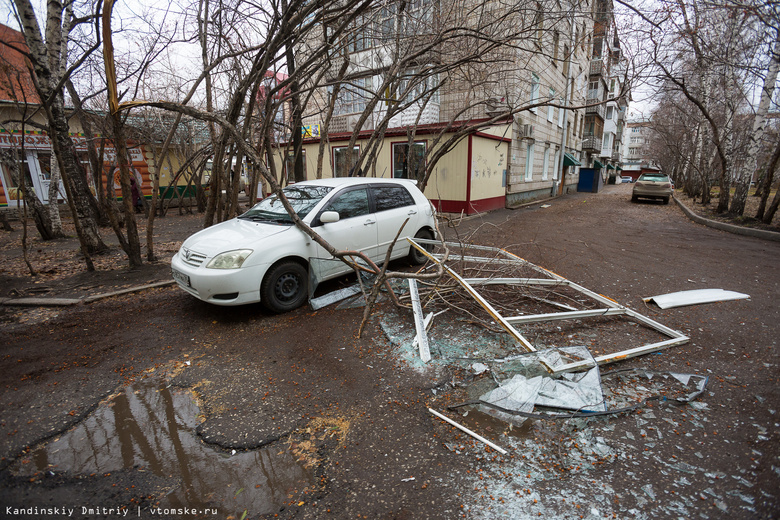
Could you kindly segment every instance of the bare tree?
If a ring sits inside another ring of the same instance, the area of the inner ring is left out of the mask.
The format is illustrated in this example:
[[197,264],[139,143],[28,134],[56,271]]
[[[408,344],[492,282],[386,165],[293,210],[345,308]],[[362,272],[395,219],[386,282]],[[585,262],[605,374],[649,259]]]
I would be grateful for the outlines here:
[[[57,1],[47,2],[45,38],[30,0],[14,0],[17,16],[29,51],[26,55],[32,66],[32,77],[48,122],[48,132],[51,138],[54,153],[57,158],[75,225],[88,270],[94,270],[90,255],[103,252],[107,249],[100,236],[97,224],[99,213],[96,199],[90,191],[85,171],[81,165],[75,146],[69,135],[68,117],[64,105],[64,85],[72,72],[77,69],[98,46],[96,41],[73,61],[63,75],[61,65],[67,52],[63,44],[63,18],[65,11],[63,4]],[[74,25],[94,22],[94,17],[88,15],[73,21]],[[67,34],[74,28],[70,24]]]
[[[660,84],[683,95],[691,106],[696,108],[708,128],[703,128],[689,118],[698,140],[689,158],[695,159],[702,169],[708,167],[710,143],[714,150],[719,177],[720,194],[716,211],[742,215],[751,180],[762,167],[758,162],[767,113],[777,78],[777,5],[756,2],[741,2],[729,0],[705,3],[671,0],[655,4],[649,14],[643,13],[644,31],[652,47],[651,52]],[[761,92],[760,100],[754,109],[750,101],[751,94],[757,87]],[[731,186],[737,186],[732,200]],[[751,121],[749,130],[744,126],[747,120]]]

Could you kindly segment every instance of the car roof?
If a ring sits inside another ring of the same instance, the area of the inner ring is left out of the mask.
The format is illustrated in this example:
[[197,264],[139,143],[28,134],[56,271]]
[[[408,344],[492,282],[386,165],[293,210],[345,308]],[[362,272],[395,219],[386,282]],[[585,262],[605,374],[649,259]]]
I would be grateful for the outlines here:
[[416,185],[417,183],[415,180],[405,179],[365,177],[339,177],[335,178],[327,178],[303,181],[292,184],[289,186],[320,186],[336,188],[346,186],[370,184],[389,183],[393,184]]

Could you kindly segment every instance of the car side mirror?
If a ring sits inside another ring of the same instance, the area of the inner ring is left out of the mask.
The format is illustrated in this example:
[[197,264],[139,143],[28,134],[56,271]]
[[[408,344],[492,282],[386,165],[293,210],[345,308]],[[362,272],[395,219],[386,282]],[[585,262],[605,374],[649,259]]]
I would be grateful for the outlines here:
[[323,224],[328,223],[332,223],[340,221],[340,216],[338,212],[334,211],[326,211],[321,214],[319,221],[320,220]]

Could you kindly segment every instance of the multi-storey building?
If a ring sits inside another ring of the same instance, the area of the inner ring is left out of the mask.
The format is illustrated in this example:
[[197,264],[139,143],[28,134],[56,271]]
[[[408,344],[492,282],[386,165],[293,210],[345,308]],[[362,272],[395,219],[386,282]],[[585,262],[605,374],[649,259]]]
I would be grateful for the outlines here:
[[[470,0],[412,1],[400,13],[394,0],[384,0],[358,19],[347,37],[348,64],[341,68],[335,63],[326,84],[305,111],[304,165],[306,178],[352,175],[419,178],[427,169],[431,173],[424,193],[443,211],[472,213],[566,192],[576,186],[579,167],[586,161],[593,162],[601,158],[610,66],[617,47],[610,0],[544,0],[514,9],[505,4]],[[486,46],[484,54],[475,54],[488,38],[476,39],[464,33],[459,39],[442,39],[441,27],[472,27],[501,44]],[[610,127],[607,164],[613,162],[613,147],[619,155],[618,122],[622,107],[617,99],[611,101],[614,119]],[[599,61],[605,70],[593,71]],[[598,60],[590,58],[598,47]]]
[[635,180],[644,172],[649,171],[658,171],[659,167],[649,156],[647,147],[648,143],[649,135],[651,131],[649,119],[636,119],[638,120],[628,121],[625,126],[625,134],[623,138],[623,147],[625,152],[623,158],[623,175],[630,176]]
[[592,55],[589,71],[587,101],[583,146],[586,165],[603,170],[602,177],[614,180],[622,166],[622,137],[626,111],[630,96],[630,86],[626,76],[626,61],[622,53],[616,32],[611,0],[595,0],[593,6],[594,21]]

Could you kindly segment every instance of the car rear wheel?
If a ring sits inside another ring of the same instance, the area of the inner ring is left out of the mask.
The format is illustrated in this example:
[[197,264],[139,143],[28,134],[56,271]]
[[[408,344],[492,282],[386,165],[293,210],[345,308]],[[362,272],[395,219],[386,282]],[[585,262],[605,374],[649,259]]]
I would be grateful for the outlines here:
[[266,275],[261,285],[261,301],[266,308],[275,313],[283,313],[299,307],[306,301],[308,294],[308,272],[300,263],[293,261],[287,261],[278,264],[271,268]]
[[663,203],[666,204],[668,204],[670,199],[670,197],[664,197],[663,199]]
[[[410,246],[410,250],[407,258],[409,262],[414,265],[422,265],[429,259],[421,252],[412,246]],[[427,229],[423,229],[418,231],[414,238],[416,238],[432,240],[434,237],[433,233]],[[433,245],[421,244],[425,250],[430,252],[433,251]]]
[[633,202],[637,202],[638,201],[638,197],[636,195],[632,195],[631,201]]

